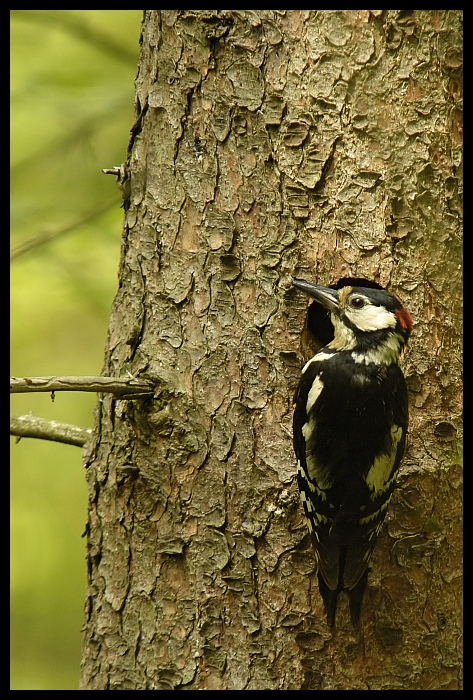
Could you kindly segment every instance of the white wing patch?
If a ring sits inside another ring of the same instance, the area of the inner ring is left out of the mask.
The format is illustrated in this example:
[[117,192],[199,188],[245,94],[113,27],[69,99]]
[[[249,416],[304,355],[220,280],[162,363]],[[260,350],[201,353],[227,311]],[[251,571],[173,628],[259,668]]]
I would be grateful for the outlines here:
[[311,388],[308,393],[308,396],[306,406],[306,412],[308,415],[321,393],[323,389],[324,385],[320,377],[321,376],[316,376],[313,381]]
[[313,490],[325,500],[326,498],[325,490],[330,488],[332,485],[328,478],[328,474],[327,470],[320,468],[312,456],[306,453],[306,461],[307,471],[311,482],[318,485]]
[[[320,468],[309,451],[306,451],[306,465],[308,478],[312,492],[315,492],[325,500],[326,496],[324,490],[331,487],[330,481],[329,483],[327,470]],[[308,445],[316,429],[316,423],[314,417],[310,413],[322,391],[324,386],[323,382],[320,376],[316,376],[309,391],[306,406],[306,412],[308,416],[308,420],[302,425],[302,433],[306,443]]]
[[331,353],[325,353],[321,351],[307,361],[302,370],[302,374],[304,374],[309,367],[313,362],[317,362],[326,360],[331,359],[334,355]]
[[372,497],[373,499],[378,496],[389,488],[395,476],[389,479],[396,456],[397,447],[402,437],[403,431],[401,426],[393,425],[391,428],[391,449],[389,453],[382,453],[376,457],[373,464],[367,474],[365,479],[368,486],[373,492]]

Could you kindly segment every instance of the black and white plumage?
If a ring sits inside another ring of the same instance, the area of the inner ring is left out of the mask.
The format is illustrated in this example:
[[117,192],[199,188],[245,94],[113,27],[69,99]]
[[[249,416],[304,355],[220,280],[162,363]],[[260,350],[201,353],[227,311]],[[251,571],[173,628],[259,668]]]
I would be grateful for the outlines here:
[[404,453],[408,421],[408,400],[406,384],[399,361],[412,329],[412,318],[395,298],[383,290],[347,285],[338,290],[309,283],[302,280],[293,280],[294,286],[330,310],[335,338],[306,362],[296,393],[293,425],[295,454],[298,460],[298,481],[307,522],[317,555],[319,588],[323,599],[329,626],[334,626],[338,596],[341,591],[348,592],[352,622],[358,625],[370,558],[378,537],[395,484],[395,479]]

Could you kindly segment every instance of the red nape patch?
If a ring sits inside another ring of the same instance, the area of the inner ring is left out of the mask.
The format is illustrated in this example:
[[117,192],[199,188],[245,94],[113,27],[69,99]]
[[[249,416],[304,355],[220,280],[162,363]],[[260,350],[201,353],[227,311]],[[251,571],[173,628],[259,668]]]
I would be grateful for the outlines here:
[[412,330],[412,325],[413,327],[412,319],[408,312],[405,309],[395,310],[395,314],[401,327],[409,331],[409,334]]

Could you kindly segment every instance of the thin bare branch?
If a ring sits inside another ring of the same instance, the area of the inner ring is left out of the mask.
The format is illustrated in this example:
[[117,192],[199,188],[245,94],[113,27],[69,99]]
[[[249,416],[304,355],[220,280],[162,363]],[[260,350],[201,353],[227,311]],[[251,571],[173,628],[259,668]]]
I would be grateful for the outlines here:
[[11,250],[10,255],[10,260],[13,260],[64,235],[72,232],[84,224],[97,218],[110,209],[117,206],[117,198],[115,197],[101,206],[99,206],[93,210],[81,216],[71,223],[59,228],[54,231],[39,234],[35,237],[20,244]]
[[47,420],[31,416],[11,416],[10,421],[10,434],[22,438],[34,438],[48,440],[83,447],[92,432],[91,429],[87,429],[77,426],[60,422]]
[[104,377],[98,376],[65,376],[59,377],[53,376],[51,377],[27,377],[21,378],[11,377],[10,382],[10,393],[52,392],[65,391],[81,391],[86,392],[109,393],[133,398],[140,395],[152,394],[154,388],[152,382],[131,378]]
[[12,17],[16,19],[47,23],[50,29],[56,26],[60,26],[65,31],[87,42],[94,48],[102,52],[107,53],[115,59],[127,63],[125,64],[135,66],[138,58],[138,50],[131,50],[123,43],[114,41],[112,37],[104,32],[100,31],[73,11],[23,10],[12,10]]

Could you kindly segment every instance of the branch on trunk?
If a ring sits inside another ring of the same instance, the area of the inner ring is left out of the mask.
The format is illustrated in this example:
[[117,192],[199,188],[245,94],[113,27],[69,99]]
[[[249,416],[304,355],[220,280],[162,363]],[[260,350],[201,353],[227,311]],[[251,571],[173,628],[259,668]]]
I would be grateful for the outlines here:
[[31,416],[11,416],[10,421],[10,434],[20,438],[25,437],[42,439],[83,447],[92,432],[91,429],[86,429],[73,425],[60,422],[47,420]]
[[19,378],[11,377],[10,382],[10,393],[48,392],[53,393],[59,391],[81,391],[86,392],[109,393],[125,398],[134,398],[141,395],[152,394],[154,389],[153,384],[149,381],[132,378],[126,378],[91,376],[68,376],[56,377],[31,377]]

